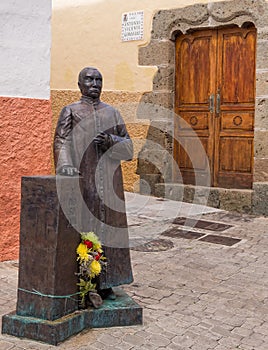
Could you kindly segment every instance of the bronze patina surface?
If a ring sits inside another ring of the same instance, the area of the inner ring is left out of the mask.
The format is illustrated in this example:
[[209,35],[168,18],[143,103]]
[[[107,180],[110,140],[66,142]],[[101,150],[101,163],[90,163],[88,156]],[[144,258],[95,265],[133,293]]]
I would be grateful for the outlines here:
[[65,175],[72,176],[80,174],[80,189],[83,199],[83,204],[81,208],[81,225],[77,228],[81,232],[94,231],[103,243],[104,251],[108,264],[106,270],[102,272],[97,282],[99,290],[108,289],[114,286],[131,283],[133,280],[130,259],[127,223],[125,208],[122,173],[120,164],[120,160],[128,160],[132,159],[133,149],[132,142],[127,131],[123,120],[119,112],[111,106],[99,101],[102,88],[102,75],[96,68],[86,67],[79,73],[78,84],[82,95],[81,100],[63,108],[60,115],[56,129],[54,141],[54,155],[56,172],[58,176]]

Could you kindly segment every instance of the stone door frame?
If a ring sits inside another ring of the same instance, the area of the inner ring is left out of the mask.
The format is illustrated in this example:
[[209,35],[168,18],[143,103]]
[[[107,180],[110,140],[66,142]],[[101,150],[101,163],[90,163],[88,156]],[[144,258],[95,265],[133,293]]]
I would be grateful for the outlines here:
[[[162,112],[160,106],[173,112],[174,104],[175,74],[175,39],[180,33],[185,34],[192,30],[218,28],[224,26],[233,26],[244,27],[251,23],[257,28],[256,67],[256,89],[255,112],[254,141],[253,198],[255,195],[253,206],[258,207],[264,201],[262,197],[268,189],[268,86],[268,63],[266,57],[268,50],[268,3],[264,0],[235,0],[231,1],[216,2],[205,4],[197,4],[181,8],[166,10],[160,10],[155,13],[152,24],[151,39],[147,47],[139,47],[139,65],[157,66],[157,71],[153,79],[153,91],[143,95],[142,103],[149,103],[158,108],[150,109],[155,111],[150,114],[151,125],[156,129],[161,122],[160,130],[163,130],[163,123],[166,123],[166,129],[172,128],[172,113],[166,115],[165,120],[157,114]],[[163,141],[169,151],[173,148],[171,138]],[[268,212],[268,203],[265,208],[259,208],[257,212]],[[155,181],[160,179],[153,174]],[[147,178],[151,174],[147,173]]]

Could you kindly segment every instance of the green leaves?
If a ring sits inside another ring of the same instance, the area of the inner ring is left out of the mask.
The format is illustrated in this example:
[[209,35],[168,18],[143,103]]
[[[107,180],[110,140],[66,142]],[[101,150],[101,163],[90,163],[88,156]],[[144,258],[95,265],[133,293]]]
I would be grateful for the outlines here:
[[81,303],[83,306],[85,303],[85,298],[87,294],[88,293],[96,290],[96,284],[94,284],[90,281],[92,280],[85,281],[84,279],[80,278],[80,282],[76,284],[78,285],[80,289]]

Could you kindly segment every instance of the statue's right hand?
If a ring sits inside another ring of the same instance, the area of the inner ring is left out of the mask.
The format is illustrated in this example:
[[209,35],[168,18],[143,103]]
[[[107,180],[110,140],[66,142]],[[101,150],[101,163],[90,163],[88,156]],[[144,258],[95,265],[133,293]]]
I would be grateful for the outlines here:
[[75,167],[71,166],[64,166],[60,169],[59,174],[62,175],[67,176],[71,176],[80,175],[80,174],[79,170]]

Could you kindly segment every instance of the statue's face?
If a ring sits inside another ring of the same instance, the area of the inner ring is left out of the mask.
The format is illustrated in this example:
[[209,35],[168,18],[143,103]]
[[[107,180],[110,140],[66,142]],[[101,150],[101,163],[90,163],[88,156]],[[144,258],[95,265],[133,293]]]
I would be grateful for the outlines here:
[[86,70],[78,84],[81,91],[82,95],[90,97],[94,99],[99,98],[102,88],[102,77],[99,71],[95,69],[90,69],[90,68]]

